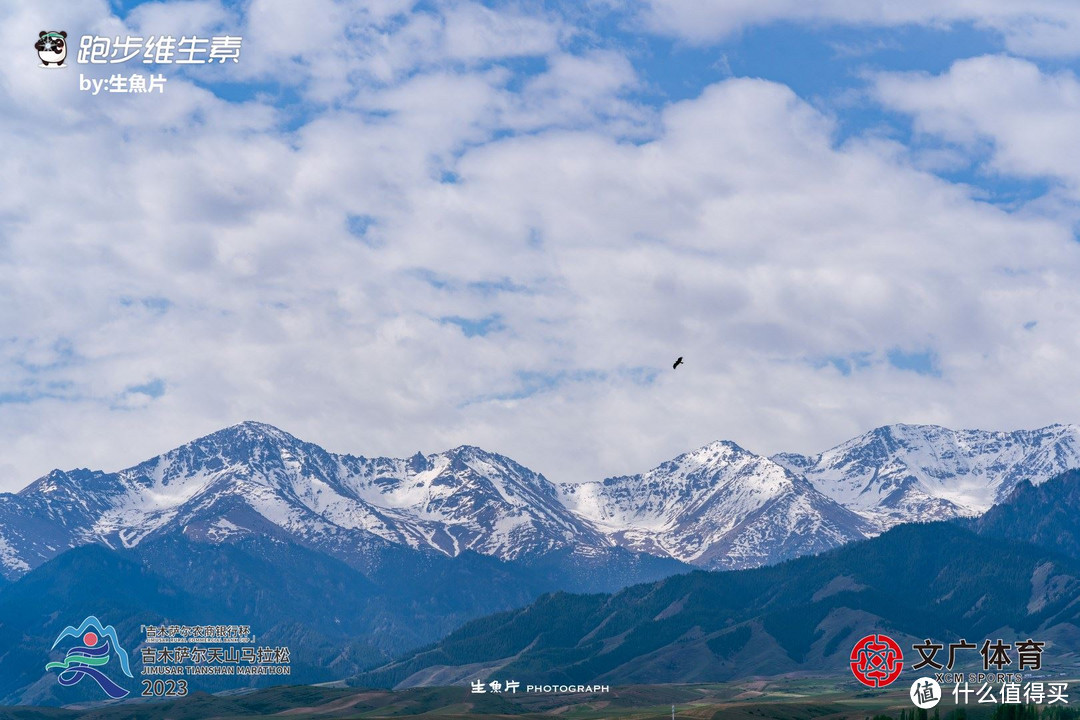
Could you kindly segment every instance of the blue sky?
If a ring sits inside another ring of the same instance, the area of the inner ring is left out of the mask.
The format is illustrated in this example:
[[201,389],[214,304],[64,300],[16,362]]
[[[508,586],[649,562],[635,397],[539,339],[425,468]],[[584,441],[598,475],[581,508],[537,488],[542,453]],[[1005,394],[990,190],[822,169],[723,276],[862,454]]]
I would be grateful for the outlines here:
[[[121,2],[75,0],[64,3],[0,3],[0,137],[6,149],[0,201],[0,428],[8,439],[0,489],[17,489],[54,467],[120,468],[245,418],[266,421],[338,451],[404,456],[468,443],[503,452],[561,482],[634,472],[720,438],[759,452],[820,451],[876,425],[909,421],[1000,430],[1076,421],[1080,194],[1080,6],[1063,0],[809,1],[594,0],[587,3],[376,0]],[[243,35],[241,62],[219,66],[157,66],[169,81],[161,95],[98,95],[79,91],[79,78],[152,70],[131,64],[40,69],[31,43],[43,27],[81,35]]]

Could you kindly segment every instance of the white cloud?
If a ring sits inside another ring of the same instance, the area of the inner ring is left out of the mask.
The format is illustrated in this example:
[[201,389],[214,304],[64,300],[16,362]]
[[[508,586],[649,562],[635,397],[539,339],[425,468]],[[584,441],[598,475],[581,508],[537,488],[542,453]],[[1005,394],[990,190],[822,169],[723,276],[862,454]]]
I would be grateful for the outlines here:
[[462,60],[474,60],[527,56],[541,56],[549,53],[558,47],[560,32],[565,32],[556,21],[515,12],[497,11],[476,3],[450,4],[444,15],[444,43],[446,58]]
[[637,88],[639,82],[634,68],[625,56],[615,51],[593,51],[582,55],[562,53],[549,57],[547,70],[528,80],[520,93],[507,96],[506,116],[502,119],[508,126],[521,130],[557,127],[579,127],[599,121],[609,123],[612,131],[622,135],[647,135],[652,129],[653,112],[625,100],[624,93]]
[[702,2],[698,0],[643,0],[629,5],[641,8],[642,21],[652,29],[701,43],[723,39],[749,26],[788,21],[819,25],[900,26],[912,24],[941,27],[965,23],[1000,34],[1009,50],[1015,53],[1038,57],[1074,56],[1080,53],[1080,6],[1072,0],[1029,0],[1023,3],[1012,0],[907,0],[903,2],[888,0],[727,0],[723,2]]
[[493,10],[478,3],[454,0],[437,3],[434,10],[408,12],[413,2],[386,3],[373,9],[364,3],[324,0],[308,3],[290,3],[277,0],[254,0],[248,9],[245,33],[244,62],[233,68],[237,77],[298,86],[310,100],[327,103],[344,99],[368,81],[390,85],[420,70],[433,71],[475,66],[509,58],[540,57],[555,52],[571,32],[557,16],[527,15],[509,6]]
[[996,173],[1027,178],[1050,178],[1063,183],[1074,197],[1080,193],[1080,82],[1072,72],[1044,73],[1032,62],[1001,56],[988,56],[957,61],[946,73],[935,76],[924,74],[886,73],[876,76],[874,84],[876,97],[885,105],[913,116],[917,130],[977,152],[982,144],[990,144],[986,168]]
[[[459,5],[398,17],[403,5],[386,4],[378,13],[335,3],[329,25],[306,17],[301,42],[272,30],[290,21],[287,7],[253,6],[244,31],[252,38],[251,72],[287,71],[329,105],[311,105],[297,130],[282,128],[279,109],[263,99],[231,104],[177,76],[154,98],[90,98],[3,45],[0,80],[8,112],[0,116],[0,324],[0,430],[6,438],[2,486],[13,490],[54,466],[116,468],[247,417],[271,422],[336,450],[399,455],[471,443],[507,453],[560,481],[629,472],[716,438],[731,438],[757,451],[817,449],[884,421],[927,421],[966,426],[1012,427],[1075,419],[1079,325],[1074,284],[1080,256],[1070,234],[1069,206],[1011,215],[912,165],[902,146],[859,137],[837,145],[833,122],[780,84],[736,79],[709,87],[698,97],[657,110],[631,100],[640,81],[627,59],[612,49],[574,49],[559,19],[539,17],[538,73],[524,77],[492,60],[512,51],[483,33],[520,31],[519,16]],[[1021,122],[1001,130],[959,120],[926,131],[1023,145]],[[936,353],[940,379],[889,366],[888,351]],[[0,24],[6,40],[37,32],[38,11],[29,6]],[[340,33],[361,33],[340,68],[323,61]],[[469,337],[447,318],[498,318],[489,334]],[[846,377],[824,359],[859,355],[866,363]],[[1071,88],[1069,76],[1051,76],[1036,96],[1056,108],[1050,88]],[[1036,155],[1034,172],[1063,172],[1049,155]],[[367,217],[363,238],[348,231],[349,216]],[[79,5],[88,25],[103,4]],[[455,21],[477,28],[453,41]],[[937,83],[943,78],[901,77],[893,81]],[[676,355],[686,356],[686,367],[669,370]],[[966,113],[964,100],[940,100]]]

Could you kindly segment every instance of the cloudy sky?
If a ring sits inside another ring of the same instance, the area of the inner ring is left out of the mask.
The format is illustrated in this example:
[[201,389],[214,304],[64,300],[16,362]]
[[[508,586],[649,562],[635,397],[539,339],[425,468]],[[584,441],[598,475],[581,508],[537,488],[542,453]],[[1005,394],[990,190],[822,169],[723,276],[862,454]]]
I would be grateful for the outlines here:
[[[266,421],[335,451],[398,456],[470,443],[507,454],[561,482],[639,471],[714,439],[731,439],[756,452],[819,451],[875,426],[899,421],[1004,430],[1080,420],[1080,8],[1074,0],[594,0],[532,2],[290,0],[157,2],[0,0],[0,489],[15,490],[54,467],[118,469],[245,418]],[[198,66],[119,64],[40,69],[33,44],[42,28],[80,36],[240,35],[240,62]],[[79,82],[119,73],[161,72],[168,80],[160,95],[92,95]]]

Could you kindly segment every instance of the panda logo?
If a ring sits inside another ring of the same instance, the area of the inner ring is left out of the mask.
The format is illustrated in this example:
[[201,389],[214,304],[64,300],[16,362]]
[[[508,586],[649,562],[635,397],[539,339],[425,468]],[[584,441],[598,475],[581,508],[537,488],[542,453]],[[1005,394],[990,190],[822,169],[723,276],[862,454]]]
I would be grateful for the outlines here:
[[57,68],[62,67],[67,56],[67,31],[49,31],[41,30],[37,41],[34,46],[42,62],[42,66],[47,68],[54,64]]

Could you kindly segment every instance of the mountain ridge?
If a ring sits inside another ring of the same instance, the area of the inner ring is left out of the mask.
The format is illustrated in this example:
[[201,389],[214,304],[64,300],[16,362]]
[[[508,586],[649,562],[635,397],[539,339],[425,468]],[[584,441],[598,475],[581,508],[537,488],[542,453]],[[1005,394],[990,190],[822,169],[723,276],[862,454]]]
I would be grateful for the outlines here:
[[[1045,484],[1046,492],[1019,491],[985,525],[966,521],[903,524],[871,539],[766,567],[728,572],[694,572],[628,588],[613,594],[548,593],[529,606],[473,620],[436,643],[353,678],[352,685],[403,688],[497,676],[527,678],[530,683],[722,682],[736,678],[797,672],[847,672],[850,647],[869,632],[885,632],[904,648],[925,639],[1008,637],[1006,643],[1033,637],[1045,643],[1044,666],[1058,673],[1080,668],[1080,603],[1080,545],[1067,554],[1056,546],[1057,533],[1064,527],[1080,538],[1080,472],[1069,472]],[[1052,509],[1059,508],[1055,535],[1039,535]],[[962,669],[977,669],[982,661],[976,653]]]
[[[153,460],[124,475],[83,470],[49,473],[18,508],[39,510],[42,518],[94,517],[104,507],[109,532],[116,526],[112,510],[133,507],[164,526],[141,535],[119,533],[64,551],[0,588],[0,695],[15,702],[71,702],[40,670],[39,660],[61,627],[93,613],[109,617],[130,647],[137,647],[141,623],[250,621],[265,640],[289,644],[296,651],[296,681],[321,682],[357,675],[393,685],[459,682],[482,667],[502,667],[533,679],[636,682],[720,680],[738,675],[843,669],[844,648],[860,631],[893,631],[906,644],[931,634],[1017,629],[1039,634],[1056,650],[1079,647],[1080,541],[1062,544],[1061,538],[1080,539],[1080,471],[1070,471],[1038,485],[1020,481],[1004,500],[980,518],[902,525],[872,539],[845,543],[826,550],[785,545],[760,568],[713,573],[620,546],[562,547],[503,559],[468,548],[453,556],[428,545],[416,548],[365,531],[329,523],[293,526],[287,516],[264,515],[249,496],[254,490],[317,518],[322,505],[302,502],[323,478],[350,483],[358,496],[394,491],[396,507],[426,507],[437,513],[463,486],[483,493],[516,488],[513,478],[545,489],[535,473],[477,449],[381,461],[373,473],[331,477],[338,464],[368,468],[368,461],[280,443],[281,439],[258,431],[238,437],[225,435]],[[643,501],[622,510],[659,531],[677,531],[745,492],[758,503],[737,522],[786,528],[770,519],[796,516],[782,505],[816,495],[808,480],[732,443],[713,443],[641,474],[610,479],[606,487]],[[469,504],[468,498],[453,505],[468,520],[490,503]],[[56,522],[67,538],[95,529]],[[682,488],[694,493],[690,501],[665,495]],[[725,548],[714,538],[702,537],[700,546]],[[496,464],[514,478],[489,477]],[[1054,655],[1080,668],[1080,656]],[[484,652],[462,656],[455,646]],[[174,506],[160,500],[165,497],[184,498]],[[101,492],[77,497],[84,486]],[[812,542],[816,528],[800,536]],[[725,483],[737,484],[729,498]]]
[[781,453],[771,456],[776,461],[805,475],[821,492],[876,524],[881,529],[922,518],[943,519],[980,514],[1004,498],[1022,479],[1040,483],[1066,470],[1080,467],[1080,426],[1059,423],[1032,430],[1001,431],[955,430],[936,425],[898,424],[879,427],[814,456]]
[[729,441],[719,441],[681,455],[641,474],[608,478],[602,481],[560,487],[564,500],[576,512],[592,521],[619,545],[645,552],[661,553],[698,566],[713,569],[751,566],[830,547],[864,537],[869,528],[865,521],[818,492],[801,477],[766,458],[754,454]]
[[560,486],[510,458],[470,445],[401,459],[332,453],[268,424],[249,421],[221,429],[118,472],[83,469],[52,471],[16,493],[0,493],[0,574],[12,580],[66,549],[95,541],[111,547],[134,547],[148,538],[180,532],[213,544],[237,534],[263,533],[288,538],[366,569],[391,545],[454,556],[469,550],[508,561],[535,562],[547,557],[603,557],[618,549],[713,569],[753,567],[824,550],[876,534],[901,522],[974,516],[1005,496],[1024,479],[1039,484],[1052,475],[1080,465],[1080,427],[1062,424],[1011,432],[955,430],[931,425],[884,425],[812,457],[784,452],[765,458],[726,440],[683,453],[642,473]]

